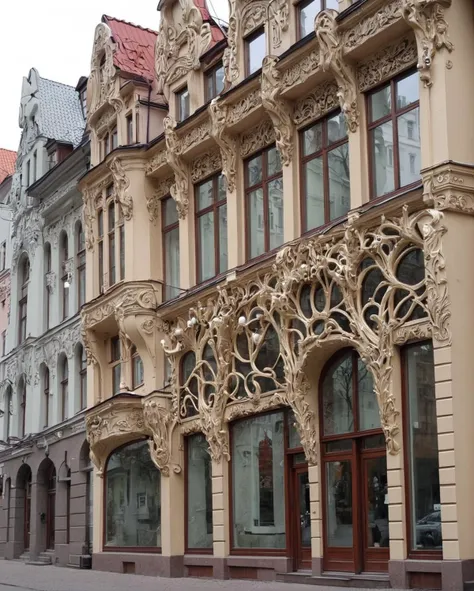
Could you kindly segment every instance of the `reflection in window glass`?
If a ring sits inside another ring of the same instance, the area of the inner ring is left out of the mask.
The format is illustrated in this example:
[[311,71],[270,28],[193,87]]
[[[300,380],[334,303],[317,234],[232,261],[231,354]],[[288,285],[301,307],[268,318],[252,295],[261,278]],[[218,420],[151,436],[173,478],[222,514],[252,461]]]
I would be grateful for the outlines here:
[[307,228],[315,228],[324,224],[325,219],[324,208],[324,192],[323,163],[322,158],[315,158],[307,163],[305,167],[306,193],[306,224]]
[[106,522],[105,545],[109,547],[161,547],[161,506],[160,473],[151,460],[147,441],[140,441],[123,447],[112,454],[107,462],[106,481]]
[[263,548],[274,549],[286,547],[285,516],[284,457],[284,414],[280,412],[250,418],[234,424],[232,428],[233,504],[233,542],[235,548]]
[[350,190],[349,167],[349,147],[347,142],[328,152],[329,191],[330,220],[332,220],[346,214],[350,208]]
[[419,74],[414,73],[398,81],[396,85],[397,103],[397,109],[400,110],[419,100]]
[[248,54],[247,59],[248,59],[247,68],[247,75],[250,75],[255,72],[262,67],[262,62],[266,52],[265,43],[265,34],[263,30],[247,40],[247,50]]
[[376,92],[371,95],[370,103],[371,105],[371,122],[375,121],[390,114],[391,112],[391,90],[390,86],[388,86]]
[[352,502],[352,473],[350,461],[335,461],[326,463],[326,493],[327,497],[326,512],[327,542],[330,547],[353,547],[353,525]]
[[399,166],[400,168],[400,185],[402,186],[411,184],[415,182],[420,178],[421,160],[420,128],[419,121],[419,108],[416,108],[398,117],[397,121],[398,129]]
[[198,228],[200,240],[200,247],[199,251],[200,261],[200,279],[204,281],[212,277],[216,274],[215,266],[214,247],[215,232],[214,227],[214,212],[209,212],[209,213],[202,215],[198,218]]
[[283,243],[283,180],[280,178],[272,181],[268,183],[269,219],[270,249],[271,250],[279,246]]
[[411,540],[413,549],[442,549],[442,539],[440,509],[440,491],[436,407],[433,354],[431,342],[407,347],[405,358],[406,392],[408,400],[408,428],[410,471]]
[[371,141],[372,147],[373,169],[374,195],[378,196],[392,192],[395,188],[394,181],[393,167],[389,165],[389,150],[393,141],[393,123],[390,121],[377,127],[371,131]]
[[188,530],[187,545],[189,549],[212,548],[213,539],[212,500],[211,459],[208,451],[209,447],[204,435],[200,433],[188,438],[187,450],[188,454],[187,470]]
[[358,373],[358,394],[359,416],[359,430],[380,429],[379,409],[377,400],[373,385],[373,379],[370,371],[360,358],[358,358],[357,375]]
[[262,254],[265,252],[265,234],[263,196],[263,189],[258,189],[249,194],[250,224],[250,258],[253,258]]
[[321,4],[321,0],[309,0],[311,1],[302,2],[299,6],[299,18],[300,34],[300,38],[302,38],[314,31],[314,21],[316,16],[322,8]]
[[353,381],[352,352],[347,352],[342,357],[338,358],[326,374],[323,383],[323,413],[324,435],[340,434],[354,431],[353,410]]

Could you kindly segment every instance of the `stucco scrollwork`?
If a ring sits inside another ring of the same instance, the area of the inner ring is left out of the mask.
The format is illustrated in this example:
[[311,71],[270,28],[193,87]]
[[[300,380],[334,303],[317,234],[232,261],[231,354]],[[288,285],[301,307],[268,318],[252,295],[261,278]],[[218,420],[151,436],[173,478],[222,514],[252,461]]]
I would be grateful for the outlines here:
[[376,13],[364,18],[357,24],[343,34],[343,42],[345,51],[350,51],[358,47],[374,36],[381,33],[387,28],[401,19],[400,8],[401,10],[402,0],[393,0],[385,3]]
[[339,88],[338,94],[341,110],[345,116],[349,131],[356,132],[359,122],[359,113],[357,105],[357,86],[355,74],[352,67],[345,60],[343,54],[343,43],[342,38],[339,32],[336,20],[337,12],[331,9],[322,11],[316,16],[315,23],[315,28],[316,36],[319,42],[320,50],[320,66],[323,71],[331,70],[335,77]]
[[357,214],[351,215],[344,229],[331,236],[315,236],[280,250],[271,271],[244,284],[219,287],[217,295],[191,309],[187,321],[179,318],[173,323],[162,344],[173,367],[172,384],[176,399],[172,407],[179,420],[192,418],[202,426],[215,460],[228,456],[229,452],[225,422],[227,418],[247,409],[283,405],[292,408],[308,462],[316,462],[316,424],[307,372],[313,349],[330,345],[355,347],[371,375],[388,452],[396,455],[399,451],[399,411],[392,388],[393,357],[396,345],[412,335],[430,336],[447,345],[450,341],[450,309],[441,239],[445,232],[442,211],[425,210],[409,215],[406,206],[401,217],[381,220],[378,224],[369,226],[363,224]]
[[272,122],[275,131],[276,145],[280,153],[282,164],[288,166],[291,162],[293,154],[293,126],[291,108],[287,101],[281,98],[281,75],[276,66],[278,62],[278,58],[274,56],[267,56],[263,59],[261,82],[261,89],[262,105],[267,112]]
[[313,74],[318,70],[320,62],[320,54],[319,49],[316,48],[301,60],[292,65],[282,73],[281,89],[282,93],[297,84],[302,84]]
[[193,184],[208,176],[222,169],[222,162],[221,155],[219,150],[215,150],[210,152],[207,152],[199,156],[193,161],[191,171],[191,177]]
[[168,403],[158,396],[152,395],[143,400],[143,413],[145,424],[151,434],[151,438],[149,442],[150,455],[154,463],[164,476],[169,476],[171,467],[175,473],[181,473],[181,466],[177,463],[172,462],[171,445],[171,438],[175,424],[175,420],[170,409],[165,406]]
[[125,220],[131,220],[133,213],[133,201],[131,196],[129,193],[130,181],[119,158],[115,157],[108,165],[111,172],[113,181],[115,198],[116,198]]
[[147,207],[149,215],[149,218],[152,223],[156,223],[160,216],[161,199],[166,196],[171,194],[170,191],[172,186],[174,182],[174,177],[171,176],[164,179],[162,179],[157,183],[155,191],[153,191],[152,195],[147,197]]
[[189,186],[189,174],[188,167],[182,157],[182,150],[180,145],[180,141],[176,132],[176,122],[168,115],[163,122],[164,127],[167,152],[167,161],[174,173],[175,180],[170,189],[171,196],[175,200],[179,218],[184,219],[186,218],[189,206],[189,198],[188,194]]
[[418,50],[418,62],[417,66],[420,73],[420,77],[426,87],[432,86],[431,73],[432,60],[437,52],[444,48],[450,53],[455,47],[448,37],[448,25],[444,15],[444,7],[449,7],[451,4],[451,0],[402,0],[401,5],[401,13],[404,19],[414,31]]
[[221,101],[217,102],[217,98],[214,102],[221,109],[221,113],[216,114],[220,121],[222,121],[225,113],[225,120],[227,125],[231,126],[239,122],[251,112],[262,104],[260,89],[255,89],[234,103],[229,105],[227,110],[224,108],[227,104]]
[[275,142],[276,139],[275,134],[275,130],[271,121],[267,119],[263,119],[254,129],[246,133],[241,136],[240,149],[240,155],[244,158],[256,151]]
[[229,107],[216,99],[213,99],[210,104],[208,110],[210,116],[211,124],[210,134],[219,147],[221,153],[222,169],[223,174],[226,179],[227,185],[229,192],[235,191],[237,147],[237,140],[227,132],[227,122]]
[[293,114],[293,120],[295,124],[299,126],[321,117],[338,106],[338,96],[337,98],[338,86],[334,81],[330,81],[320,84],[315,90],[298,102],[295,106]]

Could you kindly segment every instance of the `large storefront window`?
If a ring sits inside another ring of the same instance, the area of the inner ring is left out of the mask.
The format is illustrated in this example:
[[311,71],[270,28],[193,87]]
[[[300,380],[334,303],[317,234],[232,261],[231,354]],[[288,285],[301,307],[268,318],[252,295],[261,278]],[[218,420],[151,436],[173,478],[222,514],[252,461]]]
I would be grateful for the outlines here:
[[284,437],[284,412],[277,412],[240,421],[233,425],[232,431],[233,451],[232,455],[233,461],[233,548],[284,549],[286,545],[285,516]]
[[411,546],[412,550],[442,550],[442,544],[440,495],[436,408],[433,354],[432,346],[430,342],[408,346],[405,350],[405,394],[408,408],[407,421],[409,464],[410,502]]
[[147,441],[139,441],[125,446],[112,453],[108,460],[106,475],[106,521],[105,546],[125,548],[130,547],[157,548],[161,547],[161,500],[160,473],[151,460]]
[[213,539],[211,459],[209,453],[209,447],[204,435],[200,433],[187,438],[187,505],[188,511],[187,528],[187,548],[191,550],[198,550],[212,549]]

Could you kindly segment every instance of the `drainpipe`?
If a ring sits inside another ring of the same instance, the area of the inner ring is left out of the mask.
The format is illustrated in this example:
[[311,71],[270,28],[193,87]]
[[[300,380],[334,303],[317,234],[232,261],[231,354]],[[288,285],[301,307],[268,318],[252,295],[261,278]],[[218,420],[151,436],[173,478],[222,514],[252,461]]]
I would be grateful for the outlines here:
[[150,110],[151,90],[151,84],[149,84],[148,98],[147,113],[147,121],[146,140],[147,145],[149,142],[149,136],[150,116]]

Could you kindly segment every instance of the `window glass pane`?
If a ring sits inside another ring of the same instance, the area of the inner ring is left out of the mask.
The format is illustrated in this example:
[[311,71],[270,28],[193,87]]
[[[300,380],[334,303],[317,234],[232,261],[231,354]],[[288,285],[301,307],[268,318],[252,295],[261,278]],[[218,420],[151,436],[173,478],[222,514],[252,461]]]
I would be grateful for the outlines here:
[[165,275],[166,286],[165,295],[166,299],[171,299],[179,294],[180,277],[179,256],[179,228],[175,228],[165,234],[165,265],[166,277]]
[[337,441],[329,442],[325,444],[325,449],[326,453],[348,451],[352,451],[352,439],[344,439]]
[[121,373],[121,364],[119,363],[113,367],[113,373],[112,394],[114,395],[118,393],[119,393],[120,389]]
[[325,0],[325,8],[328,9],[333,9],[339,11],[339,4],[338,0]]
[[420,131],[419,120],[419,108],[416,108],[397,118],[400,177],[400,186],[402,187],[415,182],[420,179],[421,157]]
[[338,113],[338,114],[332,117],[327,120],[328,138],[328,143],[331,144],[337,142],[347,137],[347,127],[345,118],[342,113]]
[[134,388],[144,383],[144,372],[142,358],[138,355],[133,356],[133,386]]
[[112,454],[107,462],[106,483],[106,538],[105,542],[107,546],[130,547],[161,547],[161,508],[160,473],[151,460],[147,441],[141,441],[122,448]]
[[101,209],[98,213],[98,232],[99,236],[103,236],[103,213]]
[[386,456],[384,455],[376,458],[367,458],[363,464],[367,486],[366,497],[367,501],[366,512],[366,521],[367,543],[369,548],[389,548],[389,527],[388,510],[387,463]]
[[273,413],[238,422],[232,427],[233,455],[233,540],[235,548],[263,548],[274,549],[286,547],[285,521],[284,435],[284,413]]
[[414,73],[409,76],[398,81],[396,85],[397,103],[397,109],[402,109],[408,105],[419,100],[419,77],[418,73]]
[[109,205],[108,212],[108,230],[109,232],[114,229],[115,221],[115,204],[113,203]]
[[267,162],[268,178],[282,171],[282,166],[279,151],[274,147],[267,151]]
[[204,215],[202,215],[198,218],[199,238],[200,250],[199,254],[200,260],[200,278],[202,282],[216,275],[215,266],[215,246],[214,242],[215,238],[214,221],[214,214],[212,211]]
[[362,430],[376,429],[381,427],[380,423],[378,402],[374,391],[372,374],[360,358],[358,360],[358,394],[359,416],[359,429]]
[[323,129],[321,122],[309,128],[303,132],[303,152],[305,156],[314,153],[321,151],[323,147],[322,131]]
[[259,155],[247,161],[248,181],[248,188],[262,181],[262,157],[263,156]]
[[395,189],[393,163],[390,165],[390,150],[393,143],[393,127],[392,122],[387,122],[371,131],[373,178],[374,188],[374,196],[380,196],[391,192]]
[[217,202],[219,202],[225,200],[227,195],[226,188],[226,184],[224,175],[222,173],[218,175],[217,184]]
[[223,66],[218,67],[215,72],[216,91],[216,95],[218,95],[223,91],[224,87],[224,70]]
[[324,191],[323,168],[323,163],[322,158],[315,158],[304,165],[305,171],[306,205],[306,221],[305,230],[307,230],[318,227],[324,224],[325,219],[324,212]]
[[220,254],[219,263],[219,272],[225,272],[228,268],[228,254],[227,231],[227,208],[225,204],[219,208],[218,212],[219,220],[219,256]]
[[249,230],[250,258],[256,257],[265,252],[265,229],[263,203],[263,189],[258,189],[248,194],[248,210],[249,222],[248,226]]
[[409,438],[411,522],[412,531],[411,540],[414,549],[442,549],[442,539],[440,509],[440,491],[436,407],[433,353],[431,343],[425,343],[407,348],[405,357],[406,393],[408,398],[409,414],[408,434]]
[[353,547],[353,541],[352,489],[352,477],[351,462],[347,460],[341,461],[328,462],[326,465],[326,474],[327,482],[326,487],[327,501],[326,514],[327,542],[329,547]]
[[212,500],[211,459],[208,444],[203,434],[197,434],[188,438],[187,488],[188,508],[188,535],[187,544],[188,548],[212,548],[213,539]]
[[385,116],[390,114],[391,110],[391,90],[390,86],[387,86],[382,89],[374,93],[370,96],[371,116],[371,121],[375,121]]
[[207,100],[210,100],[216,96],[215,92],[214,91],[214,72],[209,73],[206,78],[207,84]]
[[321,0],[313,0],[310,2],[303,2],[300,9],[300,37],[302,38],[314,31],[314,21],[317,14],[321,9]]
[[353,356],[351,352],[347,352],[344,356],[337,360],[333,366],[329,368],[323,382],[323,413],[324,435],[338,434],[352,432],[354,428],[353,413]]
[[288,446],[290,449],[302,447],[300,436],[298,431],[296,427],[296,419],[292,411],[288,413]]
[[283,243],[283,180],[279,178],[268,183],[269,220],[270,250],[279,246]]
[[265,36],[264,31],[250,41],[248,41],[248,73],[249,75],[261,68],[263,59],[265,56]]
[[168,226],[174,223],[178,222],[178,215],[175,201],[171,198],[169,198],[164,201],[164,226]]
[[197,211],[209,207],[213,202],[213,180],[209,178],[209,180],[197,186]]
[[330,220],[332,220],[347,213],[350,208],[350,189],[349,166],[349,149],[348,142],[328,152],[329,183]]

